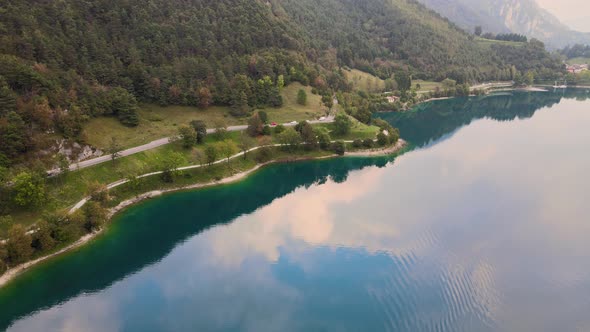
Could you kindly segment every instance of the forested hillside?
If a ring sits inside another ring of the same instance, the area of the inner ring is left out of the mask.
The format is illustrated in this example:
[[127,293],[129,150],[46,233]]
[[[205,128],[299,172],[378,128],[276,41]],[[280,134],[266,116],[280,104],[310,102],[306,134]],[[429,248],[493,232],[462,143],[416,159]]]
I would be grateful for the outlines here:
[[[418,78],[442,80],[448,77],[463,82],[513,78],[515,70],[548,70],[550,74],[560,70],[560,64],[538,44],[490,49],[479,44],[469,35],[416,2],[407,0],[118,0],[3,1],[0,8],[0,165],[6,167],[44,156],[29,153],[45,149],[61,136],[79,140],[85,122],[91,117],[116,116],[124,125],[133,126],[138,122],[136,111],[139,102],[207,107],[213,104],[231,106],[234,116],[243,116],[256,107],[282,105],[279,89],[294,81],[314,86],[320,94],[329,96],[336,90],[345,91],[352,88],[339,68],[346,66],[372,73],[386,80],[402,72]],[[528,66],[531,60],[540,66]]]

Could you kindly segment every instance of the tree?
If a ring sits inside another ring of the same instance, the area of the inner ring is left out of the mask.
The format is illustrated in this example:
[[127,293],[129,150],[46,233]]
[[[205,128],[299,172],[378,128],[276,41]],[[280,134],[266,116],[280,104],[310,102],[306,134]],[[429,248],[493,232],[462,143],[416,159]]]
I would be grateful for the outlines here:
[[215,124],[215,138],[218,140],[223,140],[226,138],[227,134],[227,125],[225,121],[223,120],[217,120]]
[[307,95],[305,91],[306,90],[301,89],[298,91],[297,98],[297,104],[305,106],[307,103]]
[[45,215],[44,220],[50,225],[52,232],[52,237],[58,242],[65,242],[73,240],[79,237],[83,229],[85,232],[85,223],[82,211],[80,213],[70,214],[59,212]]
[[174,182],[174,178],[178,175],[178,168],[182,163],[184,158],[179,152],[174,152],[164,158],[162,166],[163,171],[161,175],[163,181],[169,183]]
[[196,132],[192,126],[183,126],[179,127],[178,132],[183,147],[187,149],[192,147],[197,141],[197,134]]
[[388,131],[386,132],[390,134],[395,130],[387,121],[380,119],[376,118],[376,119],[373,120],[373,124],[381,129],[381,131]]
[[109,192],[108,187],[104,184],[97,181],[93,181],[88,184],[87,195],[90,199],[90,200],[104,204],[109,201]]
[[283,99],[278,88],[279,87],[272,87],[270,91],[270,94],[267,101],[267,104],[273,107],[277,108],[282,106],[283,104]]
[[279,91],[280,92],[281,92],[285,85],[284,75],[279,75],[277,79],[277,87]]
[[530,86],[534,84],[534,78],[535,80],[534,73],[532,71],[528,71],[525,75],[524,79],[527,85]]
[[196,144],[200,144],[204,143],[204,141],[207,135],[207,128],[205,122],[200,120],[193,120],[192,122],[191,120],[191,125],[195,131],[196,133]]
[[331,148],[332,151],[338,155],[344,155],[346,151],[346,146],[344,142],[342,141],[339,141],[332,143]]
[[280,124],[278,124],[274,129],[274,133],[277,134],[278,134],[282,133],[285,129],[284,125]]
[[8,256],[8,260],[14,265],[22,263],[28,260],[31,256],[33,252],[32,244],[32,240],[31,235],[27,234],[26,230],[23,226],[19,224],[14,224],[8,233],[8,239],[6,245],[7,252]]
[[398,141],[400,137],[400,134],[399,129],[395,128],[391,128],[393,129],[387,133],[389,133],[389,143],[392,144],[396,144]]
[[[13,159],[26,152],[30,137],[27,135],[28,131],[26,125],[21,116],[12,110],[6,117],[6,121],[0,121],[0,143],[0,152],[9,159]],[[2,117],[0,120],[4,120]]]
[[278,135],[278,140],[283,147],[287,150],[289,151],[293,151],[298,145],[301,141],[301,137],[300,135],[295,129],[291,128],[287,128],[285,131]]
[[17,96],[6,84],[5,80],[0,80],[0,116],[4,116],[11,112],[16,111],[16,104]]
[[218,143],[218,151],[226,158],[228,165],[231,157],[238,152],[238,148],[235,143],[234,141],[228,139]]
[[35,173],[28,171],[23,171],[16,176],[13,181],[14,202],[20,206],[30,206],[37,207],[43,204],[46,198],[45,185],[45,179]]
[[352,122],[348,116],[342,113],[340,113],[335,117],[334,122],[334,133],[339,136],[341,136],[345,135],[349,133],[352,126]]
[[207,109],[212,103],[213,101],[213,97],[211,91],[206,87],[201,87],[198,92],[198,103],[199,107],[203,109]]
[[101,227],[105,222],[107,218],[107,213],[105,208],[101,206],[98,202],[91,201],[87,203],[84,207],[84,211],[85,225],[86,229],[90,232],[95,231],[101,228]]
[[261,134],[263,130],[264,124],[260,117],[258,113],[254,114],[248,121],[247,133],[252,137],[255,137]]
[[395,77],[396,83],[397,81],[398,89],[401,91],[406,91],[410,89],[412,85],[412,80],[410,74],[405,71],[401,71],[396,74]]
[[477,26],[476,25],[475,30],[474,32],[476,36],[481,36],[481,35],[483,31],[482,32],[482,28],[481,26]]
[[256,146],[256,140],[254,139],[250,136],[249,135],[242,132],[240,136],[240,141],[238,145],[238,146],[243,153],[244,160],[245,158],[246,160],[248,150],[249,150],[255,146]]
[[261,110],[257,112],[257,114],[262,122],[265,124],[268,123],[268,114],[264,111]]
[[304,122],[299,131],[302,140],[305,145],[304,147],[311,150],[316,149],[318,146],[318,140],[315,132],[312,126],[308,122]]
[[120,157],[120,155],[121,147],[116,138],[117,137],[111,137],[111,141],[108,148],[107,147],[107,152],[110,154],[112,162],[114,163],[116,159]]
[[206,160],[208,165],[210,165],[217,160],[217,151],[216,147],[212,144],[210,144],[206,146],[205,150]]
[[260,147],[256,150],[255,160],[259,163],[263,163],[266,162],[271,159],[273,154],[273,150],[270,145],[272,145],[272,139],[269,137],[265,137],[261,138],[259,143]]
[[245,116],[250,111],[250,107],[248,103],[248,98],[245,92],[239,92],[239,93],[234,91],[234,97],[232,101],[231,108],[231,113],[233,116],[240,117]]
[[319,127],[315,129],[315,133],[316,133],[320,148],[324,150],[328,150],[330,146],[331,142],[331,138],[328,130],[324,127]]
[[139,119],[137,113],[137,107],[138,109],[137,101],[134,96],[130,94],[127,90],[118,87],[114,88],[110,91],[111,107],[111,112],[117,116],[122,124],[126,126],[133,127],[139,125]]
[[139,195],[138,190],[141,184],[141,180],[138,176],[142,173],[139,171],[132,171],[128,173],[127,174],[126,178],[128,182],[127,183],[132,190],[137,192]]
[[65,154],[61,153],[58,153],[56,159],[57,157],[57,163],[58,167],[63,178],[66,178],[70,170],[70,162],[68,158]]
[[388,144],[389,140],[388,141],[388,136],[382,131],[380,131],[377,135],[377,142],[380,146],[384,146]]
[[54,238],[51,235],[51,228],[49,224],[45,220],[41,220],[41,221],[37,223],[37,230],[33,236],[32,246],[40,251],[45,251],[53,248],[56,242]]

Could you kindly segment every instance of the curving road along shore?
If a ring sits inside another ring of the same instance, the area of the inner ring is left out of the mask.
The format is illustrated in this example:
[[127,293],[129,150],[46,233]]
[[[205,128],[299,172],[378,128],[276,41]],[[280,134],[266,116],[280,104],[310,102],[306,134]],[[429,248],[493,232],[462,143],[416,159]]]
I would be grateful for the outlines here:
[[[119,152],[119,158],[129,156],[138,153],[156,148],[170,143],[170,137],[165,137],[148,143],[146,144],[130,148]],[[106,162],[111,160],[111,155],[105,155],[99,157],[86,160],[71,164],[69,168],[71,172],[74,171]],[[334,121],[334,117],[330,116],[323,120],[317,120],[309,121],[310,124],[330,123]],[[227,127],[227,131],[243,131],[247,129],[247,125],[238,125],[236,126],[231,126]],[[48,171],[48,175],[53,176],[58,175],[61,171],[58,169],[53,169]],[[289,122],[282,125],[287,127],[294,126],[298,123]],[[213,134],[216,129],[207,129],[207,134]]]
[[[236,182],[244,178],[265,166],[278,161],[271,161],[266,163],[257,165],[251,169],[233,175],[220,180],[216,181],[169,189],[152,191],[120,203],[118,206],[110,209],[108,216],[110,218],[118,212],[132,205],[144,200],[159,196],[165,193],[182,190],[195,189],[211,186]],[[0,275],[0,288],[2,287],[21,273],[33,266],[39,263],[74,249],[80,247],[90,241],[101,233],[102,229],[99,231],[87,234],[74,243],[56,252],[36,259],[11,268],[2,275]],[[401,151],[407,144],[403,139],[399,139],[396,144],[387,148],[380,148],[354,152],[347,152],[344,156],[359,157],[363,156],[367,157],[381,155],[389,155]],[[86,197],[76,204],[70,211],[70,213],[74,212],[79,209],[90,199]],[[112,183],[107,186],[110,189],[122,185],[129,180],[123,179]],[[201,165],[186,166],[178,170],[184,170],[205,167]],[[160,174],[163,172],[155,172],[141,175],[140,178]],[[230,159],[236,158],[243,155],[244,151],[231,157]],[[335,155],[311,159],[322,159],[336,157]],[[214,163],[220,163],[227,162],[225,158]],[[248,152],[256,150],[261,147],[256,147],[246,151]],[[280,144],[276,144],[275,146],[280,146]],[[291,161],[296,161],[299,159],[295,159]],[[300,158],[303,159],[309,159],[311,158]]]

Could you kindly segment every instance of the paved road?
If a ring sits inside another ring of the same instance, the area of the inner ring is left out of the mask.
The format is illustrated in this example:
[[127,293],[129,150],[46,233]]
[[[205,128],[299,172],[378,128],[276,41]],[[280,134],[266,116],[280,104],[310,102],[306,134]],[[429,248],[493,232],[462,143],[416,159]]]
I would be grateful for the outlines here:
[[[119,152],[119,158],[129,156],[138,153],[156,148],[170,143],[170,137],[165,137],[140,146],[133,147]],[[99,157],[90,159],[76,163],[70,164],[70,171],[74,171],[106,162],[111,160],[111,155],[105,155]],[[247,125],[238,125],[236,126],[230,126],[226,129],[229,131],[242,131],[247,129]],[[308,121],[313,124],[324,123],[330,123],[334,121],[334,117],[330,116],[321,121],[318,120]],[[60,169],[54,169],[47,172],[51,177],[60,173]],[[295,126],[298,122],[292,122],[283,124],[285,126]],[[216,129],[207,129],[207,133],[210,134],[214,133]]]

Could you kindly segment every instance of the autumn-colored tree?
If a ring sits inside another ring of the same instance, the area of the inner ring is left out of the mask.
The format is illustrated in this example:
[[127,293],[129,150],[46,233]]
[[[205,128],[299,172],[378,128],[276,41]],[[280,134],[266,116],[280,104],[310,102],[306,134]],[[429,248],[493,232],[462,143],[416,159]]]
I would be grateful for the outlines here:
[[251,137],[255,137],[261,134],[263,130],[264,124],[257,113],[251,116],[248,122],[247,132]]
[[14,224],[8,233],[8,239],[6,245],[8,260],[14,265],[19,264],[28,260],[31,256],[33,252],[32,243],[32,239],[23,226],[19,224]]
[[198,92],[198,97],[199,99],[198,104],[200,108],[205,109],[209,107],[213,102],[213,96],[209,88],[205,87],[201,87]]

